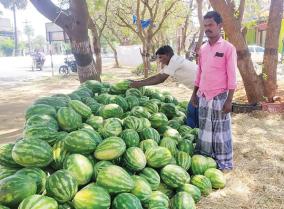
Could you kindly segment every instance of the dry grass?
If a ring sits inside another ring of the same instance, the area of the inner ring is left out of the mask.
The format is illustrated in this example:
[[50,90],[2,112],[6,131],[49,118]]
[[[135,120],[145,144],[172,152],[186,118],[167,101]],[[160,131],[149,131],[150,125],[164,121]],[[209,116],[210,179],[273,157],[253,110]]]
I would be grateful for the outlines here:
[[[235,169],[230,173],[226,174],[227,181],[227,185],[224,189],[212,192],[208,197],[203,197],[201,201],[197,204],[197,208],[208,209],[284,209],[284,114],[270,114],[263,112],[256,112],[249,114],[241,114],[233,115],[233,124],[234,159]],[[68,93],[75,89],[79,84],[75,77],[68,77],[59,79],[55,78],[32,83],[7,90],[5,92],[1,91],[0,100],[0,120],[3,121],[0,125],[0,143],[13,140],[20,136],[22,127],[24,122],[24,111],[29,104],[34,100],[40,96],[49,95],[56,93]],[[180,100],[189,100],[192,91],[171,81],[168,81],[163,84],[153,87],[170,92]],[[134,79],[137,78],[130,73],[131,69],[119,69],[109,68],[104,70],[103,80],[111,83],[125,78]],[[243,94],[239,91],[236,95],[241,97]],[[282,90],[284,86],[281,84]]]

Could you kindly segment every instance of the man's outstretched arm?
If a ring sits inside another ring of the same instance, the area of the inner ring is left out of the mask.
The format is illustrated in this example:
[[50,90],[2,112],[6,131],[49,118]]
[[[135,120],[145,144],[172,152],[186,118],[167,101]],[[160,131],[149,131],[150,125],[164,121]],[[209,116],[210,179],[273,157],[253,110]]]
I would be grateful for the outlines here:
[[158,74],[157,74],[148,78],[142,80],[136,81],[132,81],[130,85],[130,87],[135,88],[144,87],[142,86],[156,85],[164,82],[164,81],[170,76],[164,73],[160,73]]

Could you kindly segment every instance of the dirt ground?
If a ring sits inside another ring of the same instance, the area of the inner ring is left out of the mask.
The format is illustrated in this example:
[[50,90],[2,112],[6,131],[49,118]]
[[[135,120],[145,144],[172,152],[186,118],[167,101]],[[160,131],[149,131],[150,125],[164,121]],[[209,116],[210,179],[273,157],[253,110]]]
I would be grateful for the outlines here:
[[[227,181],[227,185],[224,189],[212,192],[208,197],[203,197],[201,201],[196,205],[198,209],[276,209],[284,209],[284,114],[271,114],[264,112],[256,112],[248,114],[233,114],[233,121],[234,161],[235,169],[226,175]],[[46,78],[41,80],[30,82],[10,88],[0,87],[0,144],[15,140],[21,136],[22,130],[24,123],[24,113],[27,108],[37,97],[51,95],[57,93],[70,93],[78,87],[79,82],[76,76],[70,76],[68,77],[60,77]],[[173,82],[169,81],[155,87],[170,92],[180,100],[188,100],[192,91],[184,87]],[[103,81],[112,82],[127,78],[137,78],[130,73],[130,69],[118,69],[108,68],[104,70]]]

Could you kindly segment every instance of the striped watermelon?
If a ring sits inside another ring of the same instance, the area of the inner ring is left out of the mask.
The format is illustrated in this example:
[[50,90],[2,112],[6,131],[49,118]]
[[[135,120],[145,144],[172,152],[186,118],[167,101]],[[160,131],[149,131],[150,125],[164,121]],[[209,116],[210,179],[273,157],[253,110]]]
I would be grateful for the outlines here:
[[69,106],[74,109],[74,110],[84,118],[88,118],[92,113],[92,112],[91,108],[82,102],[78,100],[72,100],[69,102]]
[[98,132],[93,129],[89,128],[83,128],[79,130],[82,131],[83,131],[87,133],[96,143],[96,145],[100,144],[102,142],[102,138]]
[[103,188],[93,183],[91,183],[79,191],[75,196],[73,200],[73,204],[76,209],[109,209],[111,204],[111,198],[108,192]]
[[176,107],[173,103],[166,103],[162,104],[160,108],[160,112],[164,113],[169,119],[171,119],[177,115],[177,111],[178,111]]
[[161,113],[154,113],[150,118],[150,120],[152,127],[157,128],[162,127],[167,125],[168,121],[168,119],[165,114]]
[[136,106],[139,106],[139,99],[135,96],[131,96],[133,95],[129,96],[126,96],[125,98],[128,104],[129,108],[130,109],[131,109]]
[[155,147],[147,150],[146,151],[145,156],[146,154],[147,164],[151,167],[155,168],[159,168],[163,167],[171,162],[172,156],[171,151],[170,153],[169,149],[162,147]]
[[94,166],[94,174],[93,172],[94,179],[96,179],[100,170],[108,166],[113,165],[113,163],[109,161],[103,161],[105,160],[97,162]]
[[112,208],[115,209],[143,209],[143,208],[140,201],[137,197],[132,194],[128,193],[122,193],[118,195],[114,198],[112,205]]
[[69,152],[85,154],[92,153],[95,149],[97,145],[97,141],[92,138],[86,131],[78,130],[79,131],[74,131],[68,134],[64,139],[64,145]]
[[156,129],[149,127],[151,128],[145,128],[140,134],[141,139],[145,140],[146,139],[152,139],[158,143],[159,143],[160,139],[160,135],[158,131]]
[[210,168],[205,171],[204,176],[206,176],[210,181],[212,185],[212,188],[217,189],[221,189],[225,187],[226,183],[226,179],[223,173],[219,170],[215,168]]
[[160,147],[164,147],[169,149],[173,157],[174,155],[175,157],[175,155],[177,151],[177,145],[176,147],[177,142],[172,138],[168,137],[164,137],[161,141],[159,145]]
[[139,145],[139,147],[144,151],[142,152],[146,152],[149,148],[158,147],[158,146],[157,142],[151,139],[148,139],[141,141]]
[[70,132],[68,131],[73,131],[81,127],[82,125],[82,117],[75,111],[71,108],[67,107],[62,107],[64,108],[60,108],[57,113],[57,120],[61,129]]
[[140,140],[139,135],[135,130],[131,129],[126,129],[124,130],[123,130],[120,136],[124,141],[127,147],[127,148],[132,147],[138,147],[139,145]]
[[169,198],[173,197],[175,193],[173,189],[166,185],[165,183],[161,182],[157,190],[158,191],[162,192],[163,193],[169,197]]
[[112,98],[110,102],[114,104],[116,104],[120,106],[123,110],[124,112],[128,111],[129,107],[129,106],[126,99],[124,97],[120,96],[116,96]]
[[50,96],[52,97],[42,97],[38,99],[33,103],[36,104],[46,104],[52,106],[56,109],[58,110],[59,109],[62,107],[67,107],[68,105],[69,100],[63,97],[56,97]]
[[120,118],[123,114],[123,110],[119,105],[115,104],[108,104],[106,105],[101,107],[99,111],[99,115],[103,117],[104,119],[113,118]]
[[18,168],[5,167],[5,166],[0,165],[0,180],[5,178],[14,174],[18,171]]
[[163,134],[164,137],[169,137],[175,139],[178,144],[181,140],[182,142],[182,138],[181,136],[177,130],[172,128],[169,128],[168,130],[167,128]]
[[140,118],[138,118],[134,116],[128,116],[124,118],[123,123],[124,127],[130,129],[134,129],[132,130],[138,131],[138,130],[141,125],[140,126],[141,121]]
[[102,168],[98,174],[97,179],[97,185],[101,186],[108,190],[108,192],[113,193],[130,192],[134,187],[134,183],[132,179],[128,173],[122,168],[118,166],[114,165],[111,165],[104,168]]
[[38,168],[23,168],[16,172],[16,175],[25,175],[30,177],[36,181],[37,189],[37,194],[41,194],[45,189],[46,181],[47,177],[46,173],[42,170]]
[[103,93],[99,95],[95,98],[98,103],[106,105],[107,104],[109,104],[109,102],[113,96],[114,95],[111,95],[107,93]]
[[134,88],[132,88],[128,89],[125,93],[126,97],[131,96],[135,96],[139,98],[143,95],[142,94],[138,89]]
[[102,105],[103,104],[98,103],[94,98],[90,97],[89,97],[85,99],[84,102],[91,110],[93,114],[97,114]]
[[111,86],[110,91],[112,93],[117,94],[126,93],[124,92],[128,89],[131,82],[132,81],[126,80],[122,80],[124,81],[120,81],[116,83]]
[[179,151],[176,153],[176,157],[177,165],[178,165],[186,170],[190,170],[189,169],[191,165],[191,159],[190,155],[185,152],[181,151]]
[[100,143],[96,149],[94,155],[96,159],[103,160],[111,160],[115,159],[119,157],[124,153],[126,149],[126,145],[124,141],[121,138],[117,137],[109,137]]
[[0,181],[0,204],[2,204],[6,206],[17,207],[19,203],[27,197],[36,193],[37,188],[35,180],[28,176],[22,175],[13,175],[8,177],[1,180]]
[[122,123],[120,119],[116,118],[109,118],[104,121],[103,127],[99,129],[99,133],[105,138],[113,136],[119,136],[121,134],[122,130]]
[[70,172],[66,170],[59,170],[49,176],[46,183],[46,187],[47,195],[54,198],[55,199],[59,202],[62,203],[69,201],[74,197],[78,189],[78,185],[76,179],[72,176]]
[[0,204],[0,209],[10,209],[8,207],[1,205]]
[[159,106],[155,103],[151,102],[153,101],[149,101],[143,104],[143,105],[146,110],[150,113],[153,114],[158,112],[159,110]]
[[93,165],[91,161],[86,157],[84,155],[78,154],[72,154],[67,157],[64,163],[63,168],[69,171],[72,176],[77,180],[78,185],[84,185],[88,183],[91,179],[93,175]]
[[162,102],[164,102],[165,98],[165,96],[161,93],[157,91],[155,92],[151,95],[152,100],[153,99],[156,99]]
[[54,209],[58,209],[58,203],[52,198],[45,196],[37,195],[33,195],[24,199],[19,206],[18,209]]
[[103,84],[101,82],[94,80],[89,80],[85,81],[83,85],[90,89],[92,92],[93,93],[100,93],[102,88],[103,88]]
[[178,130],[180,128],[181,124],[182,123],[178,120],[174,119],[170,120],[169,119],[168,126],[169,126],[173,128],[174,129]]
[[199,188],[191,184],[185,184],[178,188],[178,191],[183,191],[189,193],[193,198],[195,202],[196,203],[200,201],[201,197],[201,192]]
[[214,159],[210,157],[206,157],[207,159],[207,168],[217,168],[217,164],[215,160]]
[[157,171],[152,168],[147,167],[145,168],[140,172],[139,176],[140,176],[147,180],[147,181],[150,185],[152,189],[152,190],[156,190],[159,186],[160,182],[160,177]]
[[139,118],[150,118],[151,115],[144,107],[140,106],[136,106],[132,108],[131,111],[131,115],[132,115]]
[[207,176],[200,175],[196,175],[191,178],[191,184],[192,184],[200,189],[201,193],[206,196],[210,194],[212,191],[212,185],[210,181],[211,180],[206,177]]
[[178,192],[171,200],[171,208],[174,209],[196,209],[195,203],[192,197],[189,193],[185,192]]
[[64,145],[64,140],[58,140],[53,146],[53,160],[51,164],[53,168],[58,169],[62,169],[63,167],[63,163],[66,158],[70,153],[69,153]]
[[54,116],[39,114],[41,115],[34,115],[29,118],[26,122],[25,126],[28,127],[33,126],[31,127],[40,126],[45,126],[52,129],[57,131],[59,128],[57,121]]
[[151,195],[149,200],[148,209],[156,209],[169,208],[169,199],[167,195],[159,191],[153,191]]
[[183,140],[182,141],[178,143],[177,148],[178,146],[178,150],[188,153],[191,156],[193,156],[194,152],[194,147],[192,142],[188,140],[185,139]]
[[134,187],[131,191],[131,193],[135,195],[142,203],[144,203],[148,201],[151,195],[152,191],[150,184],[147,181],[147,180],[140,176],[133,175],[132,178],[134,182]]
[[138,171],[144,169],[146,165],[146,158],[142,150],[143,149],[141,149],[137,147],[131,147],[127,149],[123,157],[124,161],[124,163],[128,169],[129,169],[132,171]]
[[[150,98],[146,96],[143,96],[139,98],[139,104],[140,106],[144,106],[144,104],[146,104],[150,99]],[[147,109],[147,111],[148,111],[148,110]]]
[[191,165],[191,169],[193,174],[195,175],[199,174],[203,175],[204,173],[207,169],[207,158],[201,155],[193,155]]
[[36,139],[30,138],[32,139],[24,139],[17,142],[13,148],[12,153],[12,157],[17,164],[27,167],[44,167],[46,166],[53,160],[52,155],[52,149],[48,143],[44,141]]
[[4,144],[0,145],[0,165],[8,167],[15,168],[19,167],[19,165],[13,160],[12,155],[12,150],[14,146],[14,144],[10,144],[12,143],[8,144]]
[[25,116],[26,120],[28,120],[31,116],[36,115],[48,115],[52,117],[56,117],[56,109],[53,107],[49,105],[45,104],[35,104],[37,105],[33,105],[29,107],[26,111]]
[[57,139],[57,134],[59,133],[55,130],[47,126],[29,126],[25,128],[23,135],[25,139],[28,139],[33,138],[39,140],[39,139],[47,142],[52,145],[53,144],[54,144]]
[[173,188],[177,188],[185,184],[190,182],[190,176],[186,171],[186,170],[179,166],[175,165],[168,165],[161,169],[161,177],[164,183]]
[[103,117],[99,116],[97,116],[91,115],[86,121],[86,123],[90,125],[96,130],[97,130],[102,127],[103,127]]

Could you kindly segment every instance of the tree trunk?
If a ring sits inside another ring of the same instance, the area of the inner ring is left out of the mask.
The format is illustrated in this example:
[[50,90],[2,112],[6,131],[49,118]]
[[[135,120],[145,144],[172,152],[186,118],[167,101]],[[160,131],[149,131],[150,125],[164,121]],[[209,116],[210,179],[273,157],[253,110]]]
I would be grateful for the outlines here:
[[14,26],[14,45],[15,43],[14,50],[14,55],[17,56],[18,56],[18,38],[17,29],[17,25],[16,10],[16,5],[14,0],[13,2],[13,6],[12,11],[13,9]]
[[204,35],[204,32],[203,17],[202,9],[203,5],[203,0],[197,0],[198,10],[198,18],[200,26],[199,32],[199,36],[196,47],[195,51],[198,52],[202,44]]
[[113,67],[119,68],[119,66],[120,68],[118,59],[117,55],[117,51],[115,47],[111,42],[112,41],[109,41],[107,37],[104,35],[103,35],[108,44],[111,48],[114,54],[115,62],[115,66]]
[[254,104],[258,102],[263,100],[264,92],[263,82],[261,77],[256,74],[245,39],[241,31],[241,23],[235,18],[230,6],[223,0],[222,1],[218,0],[210,0],[211,5],[216,11],[220,13],[223,19],[223,24],[225,32],[230,41],[236,48],[238,56],[238,67],[243,80],[244,85],[249,103]]
[[36,7],[38,11],[51,21],[59,26],[66,32],[70,39],[71,43],[72,52],[74,55],[78,69],[78,73],[79,79],[81,83],[87,80],[96,80],[100,81],[100,73],[96,70],[95,61],[94,61],[89,38],[88,35],[88,18],[89,16],[86,1],[84,0],[70,0],[70,15],[61,10],[60,8],[53,4],[51,0],[31,0],[31,3]]
[[101,46],[100,42],[96,28],[95,29],[94,31],[92,27],[92,29],[93,46],[93,47],[96,59],[95,61],[96,65],[96,69],[101,76],[102,68],[102,63],[101,50]]
[[277,88],[277,69],[278,57],[279,37],[281,25],[281,23],[283,15],[283,0],[279,0],[277,1],[271,1],[269,16],[265,45],[264,62],[262,71],[263,75],[264,89],[264,94],[266,98],[267,98],[269,102],[273,102],[273,97],[275,96]]
[[177,54],[180,55],[181,51],[181,38],[180,29],[178,29],[176,35],[176,40],[177,50]]

